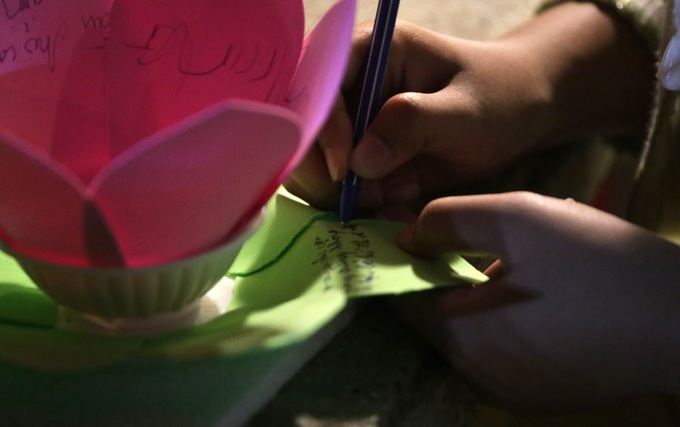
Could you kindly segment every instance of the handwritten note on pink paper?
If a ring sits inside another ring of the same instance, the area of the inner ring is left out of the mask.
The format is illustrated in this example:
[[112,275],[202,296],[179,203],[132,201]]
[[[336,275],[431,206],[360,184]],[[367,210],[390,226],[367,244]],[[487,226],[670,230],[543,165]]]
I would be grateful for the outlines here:
[[109,160],[106,132],[106,109],[104,93],[104,30],[107,25],[111,0],[29,1],[3,1],[0,10],[0,126],[5,132],[39,148],[87,180]]
[[302,1],[260,0],[256,1],[190,0],[116,0],[112,7],[107,54],[108,64],[107,81],[110,98],[110,134],[114,143],[113,154],[121,152],[141,139],[179,120],[226,98],[248,99],[277,105],[281,104],[298,62],[304,33],[304,14]]
[[305,153],[334,101],[349,53],[356,0],[339,0],[303,42],[304,18],[301,0],[209,0],[198,2],[191,0],[52,0],[48,2],[16,1],[2,3],[0,9],[0,239],[15,250],[46,260],[75,265],[139,266],[161,263],[204,251],[228,240],[236,229],[255,215]]

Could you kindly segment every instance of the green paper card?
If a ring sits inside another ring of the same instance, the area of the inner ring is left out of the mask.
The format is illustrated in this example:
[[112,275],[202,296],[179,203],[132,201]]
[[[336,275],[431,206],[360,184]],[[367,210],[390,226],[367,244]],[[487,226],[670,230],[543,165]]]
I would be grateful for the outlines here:
[[145,358],[175,360],[197,360],[246,355],[294,345],[310,337],[335,317],[345,306],[348,298],[393,294],[484,282],[487,278],[459,256],[429,260],[416,258],[402,251],[393,243],[404,224],[375,220],[358,220],[343,226],[334,214],[319,211],[281,190],[268,204],[265,223],[244,246],[228,273],[236,280],[232,299],[225,313],[206,323],[182,330],[151,337],[116,337],[61,330],[56,327],[58,307],[33,284],[10,256],[0,252],[0,360],[37,369],[61,371],[91,370],[133,358]]
[[299,291],[320,293],[332,289],[343,291],[350,298],[355,297],[394,294],[430,289],[440,286],[450,286],[484,282],[487,278],[458,255],[427,260],[411,256],[400,249],[393,242],[405,225],[400,223],[377,220],[357,220],[343,226],[335,215],[321,212],[282,192],[269,203],[271,211],[262,229],[246,243],[229,271],[229,275],[239,277],[239,282],[233,304],[246,306],[265,303],[271,298],[294,298],[293,292]]

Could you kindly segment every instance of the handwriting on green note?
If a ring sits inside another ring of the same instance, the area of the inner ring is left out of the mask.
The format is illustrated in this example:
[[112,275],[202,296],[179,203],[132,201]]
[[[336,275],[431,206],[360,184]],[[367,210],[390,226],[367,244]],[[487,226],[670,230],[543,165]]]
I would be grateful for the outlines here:
[[283,192],[278,194],[268,205],[268,215],[264,225],[246,244],[233,265],[230,274],[243,282],[237,293],[235,305],[245,301],[250,303],[273,299],[276,294],[296,295],[333,289],[342,291],[349,297],[396,294],[445,286],[461,285],[484,282],[487,278],[458,255],[434,259],[417,258],[403,251],[394,243],[397,235],[406,225],[402,223],[368,219],[356,220],[343,226],[335,215],[317,210]]
[[320,265],[323,270],[323,283],[326,290],[335,287],[340,287],[349,294],[370,292],[376,275],[375,253],[371,245],[370,240],[365,232],[359,229],[358,224],[329,226],[322,235],[317,234],[314,239],[314,245],[317,255],[310,265]]

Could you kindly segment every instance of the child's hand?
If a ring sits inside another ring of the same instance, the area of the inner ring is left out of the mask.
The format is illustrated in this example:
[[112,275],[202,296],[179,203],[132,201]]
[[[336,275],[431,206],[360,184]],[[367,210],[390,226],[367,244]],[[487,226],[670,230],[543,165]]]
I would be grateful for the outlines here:
[[339,199],[339,182],[350,168],[365,179],[359,202],[365,208],[377,208],[387,204],[407,204],[421,197],[452,190],[457,185],[494,175],[526,152],[596,132],[617,131],[645,123],[654,79],[654,59],[636,33],[617,17],[591,3],[569,2],[551,9],[497,40],[480,42],[452,38],[401,22],[396,27],[385,81],[384,94],[385,103],[356,149],[352,150],[352,121],[348,112],[354,111],[361,87],[370,37],[370,26],[362,26],[355,32],[354,49],[347,72],[343,91],[315,146],[286,184],[287,188],[311,203],[324,208],[335,208]]
[[522,412],[599,404],[607,400],[646,395],[680,393],[680,334],[680,267],[680,247],[618,218],[579,203],[524,193],[510,193],[497,195],[468,196],[439,199],[429,204],[415,222],[399,236],[399,244],[410,253],[427,256],[450,252],[482,251],[499,255],[501,262],[489,268],[490,281],[477,287],[408,295],[394,301],[400,313],[430,338],[459,369],[491,399],[508,408]]
[[367,180],[362,191],[363,206],[376,208],[386,203],[409,203],[421,194],[492,175],[512,162],[541,136],[550,121],[547,94],[540,78],[533,70],[527,53],[502,42],[482,43],[447,37],[401,21],[396,27],[384,89],[385,103],[356,149],[352,153],[352,122],[348,113],[357,102],[363,78],[363,68],[370,38],[370,26],[363,25],[355,33],[354,50],[346,78],[344,92],[318,138],[318,145],[286,184],[290,190],[317,205],[332,206],[338,198],[334,181],[340,181],[347,173],[348,167]]

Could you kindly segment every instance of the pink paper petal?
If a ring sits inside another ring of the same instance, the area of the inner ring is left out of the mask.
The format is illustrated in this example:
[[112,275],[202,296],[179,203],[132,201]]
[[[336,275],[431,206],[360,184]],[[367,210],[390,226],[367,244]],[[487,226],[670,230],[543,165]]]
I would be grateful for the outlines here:
[[214,104],[228,98],[238,98],[277,104],[281,104],[299,59],[304,31],[303,4],[301,0],[143,0],[117,0],[112,8],[109,43],[107,47],[110,118],[110,133],[114,156],[142,139]]
[[249,101],[235,100],[215,106],[188,119],[176,126],[153,136],[116,158],[104,172],[94,180],[90,193],[110,224],[129,266],[150,265],[177,259],[209,249],[219,243],[254,210],[256,205],[262,206],[266,201],[261,199],[263,189],[270,188],[297,149],[300,138],[300,128],[296,116],[283,108]]
[[299,115],[303,124],[303,141],[284,173],[289,174],[306,153],[327,117],[338,94],[351,49],[351,36],[353,30],[356,0],[340,0],[328,11],[305,39],[304,53],[293,80],[287,99],[287,107]]
[[0,16],[0,129],[51,155],[86,181],[108,160],[105,115],[103,32],[112,0],[70,0],[42,2],[4,1]]
[[21,143],[6,136],[0,136],[0,223],[1,235],[11,247],[27,255],[54,262],[77,265],[122,265],[120,254],[112,239],[107,226],[96,208],[84,200],[84,187],[73,174],[54,162],[32,146]]

